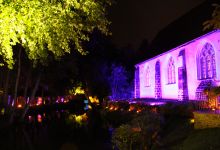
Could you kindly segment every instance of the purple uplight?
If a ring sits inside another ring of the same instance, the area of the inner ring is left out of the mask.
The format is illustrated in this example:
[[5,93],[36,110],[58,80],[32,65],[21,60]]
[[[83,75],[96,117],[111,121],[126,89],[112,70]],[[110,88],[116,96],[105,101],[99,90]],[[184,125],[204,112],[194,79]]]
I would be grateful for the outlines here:
[[165,102],[149,102],[149,105],[152,106],[158,106],[166,104]]

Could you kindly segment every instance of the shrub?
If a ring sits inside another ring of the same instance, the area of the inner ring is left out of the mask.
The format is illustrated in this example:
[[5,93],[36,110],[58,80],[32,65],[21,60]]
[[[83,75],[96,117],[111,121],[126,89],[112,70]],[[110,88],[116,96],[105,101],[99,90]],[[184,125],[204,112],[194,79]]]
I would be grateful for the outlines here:
[[192,118],[193,116],[193,110],[190,104],[186,103],[167,103],[166,105],[162,106],[161,105],[160,112],[164,117],[173,117]]
[[145,111],[140,115],[132,120],[132,121],[126,124],[121,125],[120,127],[116,128],[113,134],[112,141],[112,142],[119,150],[132,149],[150,149],[155,142],[157,142],[160,129],[161,119],[161,118],[158,114],[152,113],[148,111]]

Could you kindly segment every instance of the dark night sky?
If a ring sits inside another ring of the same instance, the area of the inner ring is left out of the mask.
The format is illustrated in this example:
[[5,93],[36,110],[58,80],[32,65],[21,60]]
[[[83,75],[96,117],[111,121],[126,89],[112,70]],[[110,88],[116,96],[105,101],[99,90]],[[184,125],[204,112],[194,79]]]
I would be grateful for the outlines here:
[[184,14],[204,1],[205,0],[115,0],[117,4],[113,4],[110,9],[109,14],[110,19],[112,23],[111,26],[112,37],[113,43],[119,47],[128,46],[126,45],[131,44],[134,48],[138,48],[142,40],[146,38],[149,42],[155,37],[159,30],[160,30],[173,21]]

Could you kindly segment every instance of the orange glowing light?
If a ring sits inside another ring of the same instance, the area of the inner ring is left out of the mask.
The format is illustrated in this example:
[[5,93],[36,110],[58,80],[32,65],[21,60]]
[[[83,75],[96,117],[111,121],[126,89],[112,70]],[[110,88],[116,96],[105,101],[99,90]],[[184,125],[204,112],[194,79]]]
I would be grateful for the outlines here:
[[20,104],[18,104],[17,107],[20,108],[23,106]]
[[135,127],[131,129],[135,132],[141,132],[141,128],[139,127]]
[[142,111],[139,109],[135,112],[140,113]]
[[114,107],[112,106],[111,105],[110,110],[114,110]]
[[130,106],[128,111],[132,111],[136,108],[134,106]]
[[40,124],[42,121],[42,117],[39,113],[37,116],[37,119]]
[[114,110],[118,110],[118,107],[115,107]]

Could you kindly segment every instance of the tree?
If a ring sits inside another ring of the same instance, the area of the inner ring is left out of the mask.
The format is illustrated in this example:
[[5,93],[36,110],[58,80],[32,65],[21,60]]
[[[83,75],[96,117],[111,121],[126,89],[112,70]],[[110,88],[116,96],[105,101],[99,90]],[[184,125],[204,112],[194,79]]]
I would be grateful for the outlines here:
[[122,125],[115,129],[115,130],[112,137],[112,144],[113,142],[115,146],[120,150],[132,150],[134,146],[132,146],[140,140],[140,132],[135,132],[132,127],[131,125],[127,124],[122,124]]
[[12,68],[14,63],[13,54],[13,46],[20,44],[22,46],[27,54],[29,59],[33,60],[35,64],[39,62],[43,63],[51,52],[56,59],[62,56],[66,53],[70,53],[70,42],[74,44],[75,49],[79,51],[82,55],[87,53],[82,47],[82,41],[89,41],[89,34],[96,28],[105,34],[109,34],[108,29],[109,22],[106,17],[106,7],[111,4],[110,0],[96,0],[98,1],[90,0],[15,0],[0,0],[0,45],[0,54],[4,60],[0,63],[2,65],[6,63],[10,69]]
[[111,99],[116,100],[130,98],[132,97],[133,86],[133,82],[129,81],[129,75],[125,68],[123,66],[114,64],[111,67],[112,70],[110,75],[109,78],[109,83],[111,90]]
[[216,29],[220,29],[220,5],[218,4],[213,4],[213,5],[215,8],[212,14],[212,19],[208,20],[203,23],[204,27],[204,30],[212,28]]
[[162,117],[157,114],[147,111],[142,114],[138,116],[135,116],[133,120],[127,124],[123,124],[114,130],[112,138],[112,143],[120,150],[124,150],[141,149],[146,150],[151,149],[154,144],[158,143],[159,132],[161,127],[161,121]]
[[205,89],[204,88],[204,92],[207,96],[208,100],[208,104],[210,108],[214,108],[218,107],[217,100],[218,102],[218,98],[220,95],[220,86],[215,86],[211,87],[212,86],[209,87]]
[[[83,55],[88,53],[83,47],[84,41],[88,41],[90,35],[94,29],[98,29],[102,33],[109,36],[108,26],[110,22],[106,19],[106,8],[111,4],[111,0],[100,0],[96,1],[90,0],[0,0],[0,56],[1,54],[0,65],[7,65],[8,68],[12,69],[14,64],[17,63],[17,69],[13,100],[16,100],[19,86],[21,73],[22,61],[24,61],[22,56],[24,55],[28,57],[28,59],[32,61],[31,64],[36,67],[38,65],[36,81],[32,87],[31,99],[34,98],[41,80],[43,70],[39,69],[42,63],[43,65],[51,58],[59,59],[67,53],[71,53],[73,49]],[[6,92],[4,97],[7,97],[7,89]]]

